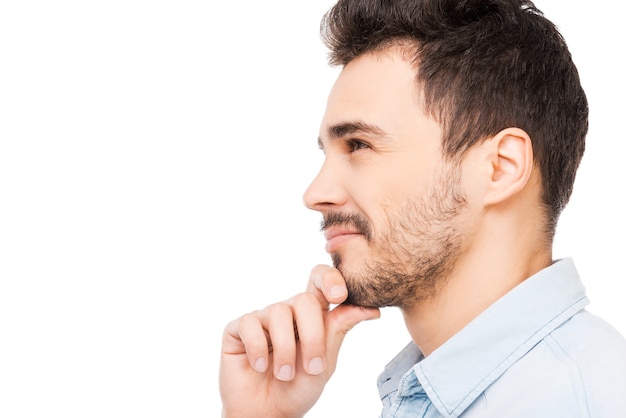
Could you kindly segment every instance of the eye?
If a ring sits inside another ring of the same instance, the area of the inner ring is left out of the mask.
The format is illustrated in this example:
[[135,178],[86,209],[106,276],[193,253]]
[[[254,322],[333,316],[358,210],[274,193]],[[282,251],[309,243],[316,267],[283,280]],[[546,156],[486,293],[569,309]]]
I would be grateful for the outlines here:
[[350,139],[346,141],[346,143],[350,152],[354,152],[361,149],[370,148],[368,144],[360,140],[356,139]]

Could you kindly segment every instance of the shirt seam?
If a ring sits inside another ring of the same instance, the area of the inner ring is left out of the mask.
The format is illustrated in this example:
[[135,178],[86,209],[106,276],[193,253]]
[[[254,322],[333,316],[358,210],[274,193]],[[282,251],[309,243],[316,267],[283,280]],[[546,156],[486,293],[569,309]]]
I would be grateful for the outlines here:
[[[459,416],[475,399],[513,364],[526,353],[547,336],[555,329],[584,308],[588,298],[584,296],[571,304],[555,316],[542,327],[536,331],[494,367],[492,371],[483,378],[459,401],[457,405],[450,410],[446,408],[445,404],[439,396],[427,377],[425,373],[420,373],[424,381],[422,384],[424,388],[430,388],[437,401],[432,403],[442,412],[445,412],[446,417],[455,418]],[[512,358],[517,359],[509,364]],[[502,368],[507,363],[508,367]],[[485,385],[485,381],[490,383]],[[443,411],[438,406],[442,407]]]
[[572,376],[572,384],[574,385],[575,397],[580,411],[584,411],[585,415],[581,415],[581,418],[590,418],[591,416],[587,394],[583,377],[578,363],[572,358],[564,347],[559,343],[557,338],[551,334],[545,337],[546,344],[556,356],[561,355],[565,360],[569,374]]

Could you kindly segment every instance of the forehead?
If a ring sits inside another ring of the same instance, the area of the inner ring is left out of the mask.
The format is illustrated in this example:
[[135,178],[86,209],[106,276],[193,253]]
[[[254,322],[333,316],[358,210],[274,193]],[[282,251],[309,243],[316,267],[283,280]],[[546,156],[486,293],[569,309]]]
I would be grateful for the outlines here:
[[385,129],[392,129],[397,128],[399,123],[413,120],[421,114],[420,95],[415,82],[416,71],[400,52],[392,49],[379,53],[367,53],[356,58],[347,64],[339,75],[329,94],[326,111],[322,124],[322,135],[326,127],[340,124],[347,120],[359,120],[379,126]]

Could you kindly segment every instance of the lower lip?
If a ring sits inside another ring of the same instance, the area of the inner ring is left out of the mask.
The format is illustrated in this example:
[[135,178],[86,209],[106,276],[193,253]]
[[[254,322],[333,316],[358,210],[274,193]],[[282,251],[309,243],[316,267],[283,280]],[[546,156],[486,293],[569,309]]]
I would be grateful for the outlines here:
[[339,248],[341,246],[348,241],[354,238],[361,236],[361,234],[345,234],[343,235],[339,235],[332,238],[327,241],[325,249],[326,249],[326,252],[331,253],[336,252]]

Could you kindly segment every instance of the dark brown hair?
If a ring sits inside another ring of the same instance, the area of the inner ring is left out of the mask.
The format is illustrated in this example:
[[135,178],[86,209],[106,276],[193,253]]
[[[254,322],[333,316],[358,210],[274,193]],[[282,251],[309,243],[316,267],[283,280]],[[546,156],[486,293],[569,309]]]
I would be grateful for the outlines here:
[[534,156],[542,178],[543,201],[548,213],[546,233],[553,235],[558,217],[570,198],[577,170],[584,151],[588,122],[587,100],[566,43],[556,27],[530,1],[516,0],[340,0],[324,17],[321,24],[322,38],[330,50],[329,62],[334,65],[345,65],[360,54],[384,50],[393,45],[409,45],[416,71],[416,81],[422,92],[425,110],[441,124],[444,130],[442,147],[447,157],[460,156],[476,143],[508,127],[517,127],[526,131],[532,139]]

